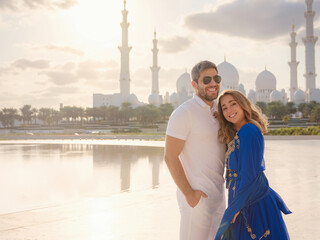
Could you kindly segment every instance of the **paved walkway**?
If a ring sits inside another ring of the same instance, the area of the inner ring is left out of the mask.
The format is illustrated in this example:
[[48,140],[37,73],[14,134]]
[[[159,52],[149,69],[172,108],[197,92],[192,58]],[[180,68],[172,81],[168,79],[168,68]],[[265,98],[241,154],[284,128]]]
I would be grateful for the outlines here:
[[176,207],[175,190],[173,186],[167,186],[160,189],[153,189],[132,193],[123,193],[110,197],[89,199],[77,202],[31,210],[22,212],[8,214],[0,216],[0,239],[3,240],[100,240],[116,240],[139,239],[143,240],[148,239],[178,239],[179,214]]

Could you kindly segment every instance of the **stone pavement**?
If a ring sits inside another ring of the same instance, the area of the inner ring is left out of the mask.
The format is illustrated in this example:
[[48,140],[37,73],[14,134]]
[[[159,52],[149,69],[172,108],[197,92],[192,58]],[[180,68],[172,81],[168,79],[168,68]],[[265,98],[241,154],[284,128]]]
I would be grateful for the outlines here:
[[32,210],[8,214],[0,216],[0,239],[5,240],[100,240],[151,239],[178,239],[179,213],[176,205],[175,190],[174,186],[169,186],[159,189],[152,189],[131,193],[123,193],[107,197],[89,199],[55,206],[51,206]]

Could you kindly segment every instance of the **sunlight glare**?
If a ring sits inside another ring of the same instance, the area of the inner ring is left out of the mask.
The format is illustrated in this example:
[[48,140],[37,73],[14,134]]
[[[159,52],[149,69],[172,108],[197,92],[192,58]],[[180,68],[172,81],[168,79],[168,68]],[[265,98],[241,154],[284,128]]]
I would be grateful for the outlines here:
[[120,25],[122,18],[121,9],[123,9],[122,2],[121,1],[89,0],[80,0],[78,4],[72,9],[68,13],[67,18],[71,24],[73,30],[77,36],[76,37],[81,39],[85,44],[91,45],[95,44],[109,46],[116,46],[120,39],[119,37],[121,32]]

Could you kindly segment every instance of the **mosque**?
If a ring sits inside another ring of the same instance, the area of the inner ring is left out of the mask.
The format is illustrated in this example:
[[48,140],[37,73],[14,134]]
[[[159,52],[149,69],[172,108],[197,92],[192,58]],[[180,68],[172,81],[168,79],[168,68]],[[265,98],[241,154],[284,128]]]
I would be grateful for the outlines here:
[[[305,0],[306,4],[306,10],[304,14],[306,21],[306,36],[302,39],[305,46],[305,91],[298,89],[297,78],[297,67],[299,63],[296,59],[296,51],[297,43],[295,40],[296,34],[294,30],[294,25],[292,25],[291,40],[289,44],[291,51],[291,61],[288,62],[290,69],[290,99],[287,94],[284,88],[280,91],[276,89],[277,80],[273,73],[266,69],[258,74],[255,83],[255,90],[251,89],[247,95],[244,85],[239,82],[239,74],[236,68],[232,64],[227,62],[225,57],[224,61],[217,66],[218,70],[223,80],[220,86],[220,91],[227,89],[233,89],[238,90],[248,97],[253,103],[262,102],[266,103],[279,101],[285,104],[289,101],[294,102],[297,107],[300,103],[313,101],[320,102],[320,89],[316,87],[315,58],[315,44],[318,38],[314,36],[313,21],[315,13],[312,9],[313,0]],[[120,107],[123,102],[129,102],[134,108],[140,105],[145,105],[145,103],[140,102],[135,94],[130,93],[130,85],[129,56],[131,48],[128,44],[128,30],[129,24],[127,20],[128,11],[126,9],[126,0],[124,0],[124,9],[122,10],[123,20],[121,24],[122,30],[122,46],[119,46],[121,57],[120,84],[120,93],[110,94],[93,94],[93,107],[108,106],[112,105]],[[171,103],[175,108],[193,96],[194,90],[191,84],[191,76],[187,71],[178,78],[176,84],[176,92],[169,94],[168,92],[163,96],[159,94],[159,78],[158,53],[156,32],[154,32],[153,47],[152,51],[153,55],[153,64],[150,68],[152,73],[152,83],[150,95],[148,99],[149,103],[158,106],[163,103]]]

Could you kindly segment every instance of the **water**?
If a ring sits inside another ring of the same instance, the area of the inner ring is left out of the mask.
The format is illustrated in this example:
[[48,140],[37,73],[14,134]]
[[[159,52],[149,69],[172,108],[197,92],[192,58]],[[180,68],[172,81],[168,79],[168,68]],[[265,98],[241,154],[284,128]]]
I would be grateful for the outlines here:
[[158,147],[93,145],[85,144],[2,144],[0,147],[0,192],[5,193],[0,200],[0,214],[14,212],[66,202],[74,201],[85,198],[107,196],[123,192],[131,192],[140,191],[151,188],[157,188],[161,179],[161,184],[166,184],[170,179],[163,163],[163,149]]
[[[32,143],[20,142],[0,144],[0,190],[3,194],[0,199],[0,239],[108,239],[112,240],[133,239],[178,239],[179,213],[175,198],[175,186],[163,160],[163,143],[128,141],[120,143],[133,146],[108,146],[102,141],[50,141],[36,141]],[[320,204],[320,140],[267,140],[265,153],[266,173],[271,187],[281,195],[293,214],[284,216],[292,240],[312,239],[320,234],[319,226]],[[119,142],[108,142],[108,144],[119,144]],[[137,146],[145,144],[150,147]]]

